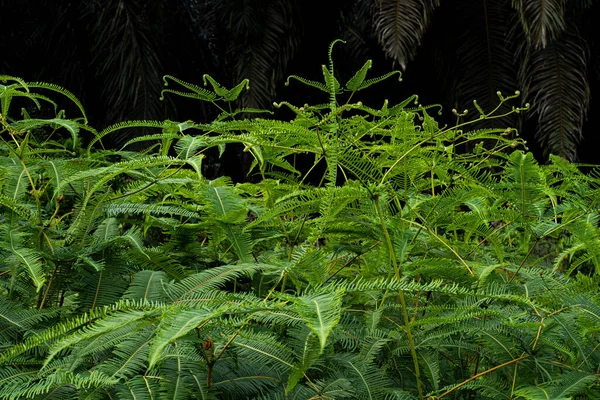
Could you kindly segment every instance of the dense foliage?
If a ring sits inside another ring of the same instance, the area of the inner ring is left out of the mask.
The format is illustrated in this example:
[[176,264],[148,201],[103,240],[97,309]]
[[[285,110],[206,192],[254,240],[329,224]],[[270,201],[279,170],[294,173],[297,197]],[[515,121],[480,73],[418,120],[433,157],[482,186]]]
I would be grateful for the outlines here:
[[[305,84],[325,93],[327,103],[300,107],[284,102],[275,105],[294,112],[292,120],[262,119],[259,110],[228,107],[249,86],[246,80],[229,90],[205,74],[205,88],[166,75],[163,96],[179,95],[212,103],[223,112],[212,123],[136,121],[117,124],[99,132],[90,127],[76,97],[61,87],[3,76],[0,92],[0,398],[271,399],[548,399],[599,398],[600,256],[599,205],[600,177],[596,168],[586,170],[555,156],[548,165],[539,165],[513,129],[471,130],[458,112],[456,127],[440,127],[431,114],[437,108],[421,106],[416,95],[401,103],[373,108],[355,100],[356,92],[387,79],[400,78],[397,72],[367,79],[370,60],[344,85],[337,80],[330,54],[321,82],[291,76],[289,85]],[[203,174],[203,157],[211,149],[224,153],[239,145],[250,155],[252,183],[233,184],[226,176],[209,181]],[[120,150],[103,149],[102,139],[136,127],[157,131],[131,140]],[[498,93],[498,107],[487,112],[474,104],[482,120],[499,119],[512,98]],[[81,115],[70,119],[60,109],[64,99],[75,104]],[[32,118],[34,110],[54,110],[52,118]],[[141,142],[148,146],[143,152],[130,150]],[[83,147],[81,137],[93,138]]]

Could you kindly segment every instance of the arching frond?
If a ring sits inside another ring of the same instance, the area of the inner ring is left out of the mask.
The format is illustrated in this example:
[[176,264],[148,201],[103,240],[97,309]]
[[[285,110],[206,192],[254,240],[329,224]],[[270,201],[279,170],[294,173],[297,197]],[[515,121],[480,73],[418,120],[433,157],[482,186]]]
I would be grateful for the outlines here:
[[374,25],[380,44],[387,56],[400,64],[404,70],[407,64],[414,56],[430,21],[430,16],[437,4],[436,0],[412,0],[408,1],[398,0],[378,0],[376,3],[374,17]]
[[284,77],[285,71],[295,52],[298,45],[297,25],[295,19],[298,15],[295,3],[278,0],[269,0],[262,4],[258,2],[245,2],[237,0],[229,0],[219,4],[220,18],[227,27],[230,35],[238,46],[230,46],[226,54],[229,64],[233,66],[235,73],[234,79],[238,82],[244,78],[248,78],[250,82],[250,89],[241,99],[242,107],[257,108],[265,108],[273,101],[277,83]]
[[571,28],[558,39],[548,44],[545,48],[530,50],[520,75],[528,96],[531,100],[533,114],[537,116],[538,122],[536,136],[546,155],[553,154],[572,160],[577,159],[577,145],[582,139],[581,130],[588,110],[590,98],[590,91],[587,77],[585,72],[588,58],[585,42],[575,28]]
[[512,0],[512,4],[519,14],[522,26],[528,39],[537,47],[544,47],[553,41],[560,37],[565,28],[566,24],[565,16],[567,5],[564,0]]
[[160,4],[153,2],[145,4],[135,1],[112,0],[101,6],[92,6],[87,9],[92,21],[90,38],[94,56],[93,64],[96,68],[96,72],[105,82],[101,93],[105,104],[109,106],[104,120],[107,124],[126,119],[144,119],[162,115],[162,105],[159,99],[161,89],[160,78],[163,74],[161,62],[158,53],[158,39],[153,28],[153,21],[160,13]]

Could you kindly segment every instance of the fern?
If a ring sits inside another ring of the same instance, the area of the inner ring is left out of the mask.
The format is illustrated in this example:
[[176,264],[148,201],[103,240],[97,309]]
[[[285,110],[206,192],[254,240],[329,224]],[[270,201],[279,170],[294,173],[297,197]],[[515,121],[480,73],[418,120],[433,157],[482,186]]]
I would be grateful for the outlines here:
[[[600,176],[554,156],[549,165],[538,164],[509,129],[474,129],[470,121],[449,128],[438,125],[430,106],[421,106],[416,95],[394,105],[385,100],[379,109],[352,99],[358,92],[399,72],[368,78],[369,60],[342,87],[331,54],[337,41],[330,45],[322,82],[291,78],[328,94],[329,103],[299,107],[282,101],[292,112],[291,120],[250,118],[244,109],[225,109],[249,86],[246,80],[229,89],[206,75],[208,89],[167,76],[165,82],[183,87],[162,92],[209,101],[222,111],[214,122],[131,121],[109,126],[84,147],[71,136],[77,129],[97,132],[81,120],[66,120],[62,111],[35,119],[13,116],[10,101],[14,96],[38,106],[52,100],[24,81],[7,77],[1,89],[0,214],[0,398],[124,398],[283,399],[287,398],[396,399],[467,397],[474,399],[598,397],[599,331],[600,299],[598,295],[598,203]],[[223,154],[232,145],[245,149],[249,156],[248,182],[235,184],[227,176],[208,181],[202,172],[205,153]],[[127,143],[158,142],[142,152],[96,149],[97,142],[124,129],[151,128],[162,130]],[[418,45],[434,4],[403,4],[422,20],[412,41]],[[482,118],[500,118],[515,96],[498,95],[499,104],[490,111],[476,103]],[[54,130],[66,140],[48,140],[35,130]],[[263,55],[276,48],[271,38],[259,47]]]

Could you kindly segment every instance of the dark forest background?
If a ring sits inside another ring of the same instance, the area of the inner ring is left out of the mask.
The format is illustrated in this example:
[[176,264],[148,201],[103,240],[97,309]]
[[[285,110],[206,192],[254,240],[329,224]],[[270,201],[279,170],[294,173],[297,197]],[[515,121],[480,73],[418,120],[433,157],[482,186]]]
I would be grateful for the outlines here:
[[[269,108],[275,99],[300,104],[325,101],[318,94],[299,85],[284,86],[287,76],[294,74],[320,80],[320,65],[326,62],[328,44],[338,37],[348,42],[335,48],[334,58],[340,78],[347,78],[368,59],[374,60],[373,76],[395,69],[403,70],[403,83],[379,85],[360,99],[367,104],[380,107],[385,98],[395,102],[417,93],[422,104],[440,103],[443,107],[442,121],[452,124],[457,119],[450,111],[470,109],[469,116],[478,116],[472,102],[475,98],[484,110],[490,110],[498,103],[497,90],[507,95],[519,90],[523,93],[514,106],[531,103],[531,110],[525,114],[487,121],[488,126],[517,127],[541,161],[552,153],[574,161],[600,163],[596,150],[599,143],[600,106],[593,98],[599,91],[600,65],[598,35],[599,2],[592,0],[280,0],[92,0],[80,1],[0,0],[0,74],[59,84],[74,92],[83,102],[96,129],[127,119],[210,121],[219,111],[209,105],[172,96],[161,102],[162,76],[168,74],[200,85],[206,72],[228,87],[248,77],[252,85],[239,106]],[[235,155],[231,156],[226,169],[238,167]],[[112,138],[116,146],[127,138]]]

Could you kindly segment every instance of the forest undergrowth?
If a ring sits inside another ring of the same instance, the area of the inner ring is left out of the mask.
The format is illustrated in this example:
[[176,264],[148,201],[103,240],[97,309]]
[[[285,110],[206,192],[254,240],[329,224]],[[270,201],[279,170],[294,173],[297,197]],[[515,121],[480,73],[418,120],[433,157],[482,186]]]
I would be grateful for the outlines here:
[[[237,98],[250,88],[247,79],[230,89],[204,74],[204,87],[165,75],[163,96],[181,96],[214,104],[222,112],[213,122],[127,121],[97,131],[88,124],[84,109],[73,94],[59,86],[0,75],[0,398],[5,399],[522,399],[600,399],[600,238],[599,223],[600,172],[596,166],[581,166],[553,156],[547,165],[538,163],[514,128],[478,129],[478,123],[525,111],[517,95],[499,95],[496,109],[484,110],[474,101],[475,123],[456,111],[456,126],[439,126],[434,117],[440,107],[421,105],[416,95],[399,104],[367,105],[357,100],[360,91],[384,81],[391,86],[401,77],[399,71],[369,79],[370,60],[343,86],[335,76],[331,44],[321,82],[290,76],[289,85],[307,85],[324,94],[323,105],[276,103],[274,111],[235,108]],[[228,176],[206,178],[210,155],[240,150],[248,161],[247,181],[234,183]],[[119,149],[103,148],[102,139],[127,132],[141,132]],[[276,119],[279,107],[295,115],[290,119]]]

